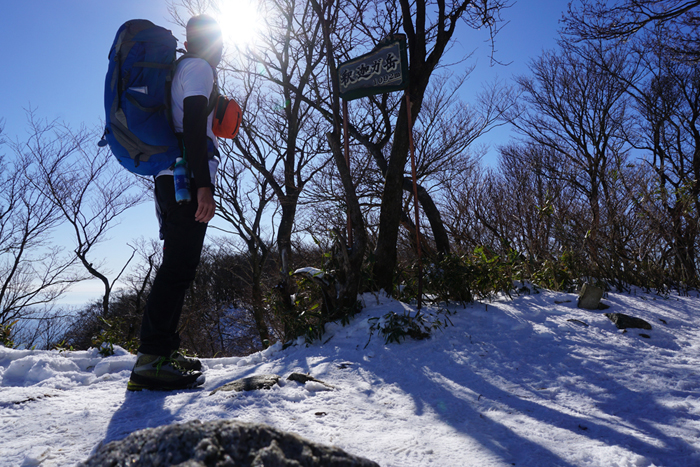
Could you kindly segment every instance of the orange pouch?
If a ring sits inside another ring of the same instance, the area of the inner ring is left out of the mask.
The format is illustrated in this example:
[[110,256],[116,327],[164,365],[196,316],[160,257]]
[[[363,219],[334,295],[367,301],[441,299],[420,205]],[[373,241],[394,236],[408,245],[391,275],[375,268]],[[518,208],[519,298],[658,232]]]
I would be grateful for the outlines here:
[[236,101],[223,96],[218,96],[215,107],[212,130],[215,136],[222,138],[233,139],[238,133],[242,117],[242,110]]

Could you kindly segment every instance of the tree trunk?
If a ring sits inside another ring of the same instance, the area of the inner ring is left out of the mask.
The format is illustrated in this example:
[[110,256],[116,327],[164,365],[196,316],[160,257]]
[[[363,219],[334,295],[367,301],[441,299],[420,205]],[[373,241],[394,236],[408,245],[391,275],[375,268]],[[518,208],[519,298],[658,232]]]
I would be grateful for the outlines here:
[[[408,0],[400,0],[403,22],[403,28],[408,38],[409,72],[409,85],[406,91],[410,97],[411,113],[411,121],[416,121],[431,76],[443,55],[454,33],[456,25],[468,7],[474,5],[468,1],[451,4],[452,10],[446,11],[444,2],[438,2],[439,18],[437,23],[426,25],[428,3],[424,0],[412,2]],[[399,228],[404,172],[409,150],[409,133],[406,103],[404,99],[398,112],[389,164],[387,168],[380,215],[379,232],[375,254],[376,260],[373,271],[375,285],[389,293],[393,292],[393,279],[397,256],[396,249]],[[428,52],[428,41],[434,27],[437,32],[435,36],[432,50]]]
[[295,292],[292,279],[291,281],[290,276],[292,265],[292,245],[291,241],[297,205],[297,196],[285,196],[281,201],[282,213],[280,222],[278,229],[277,245],[281,263],[280,276],[280,291],[282,295],[282,302],[286,310],[293,310],[293,305],[291,297]]
[[110,299],[111,291],[111,286],[109,280],[102,274],[94,268],[92,263],[89,262],[83,252],[76,252],[78,257],[81,261],[84,266],[92,276],[98,279],[103,283],[104,289],[104,294],[102,298],[102,316],[106,318],[108,316]]
[[267,325],[265,321],[263,294],[260,282],[261,275],[256,271],[254,275],[252,288],[253,314],[257,330],[260,337],[263,348],[269,347],[270,343],[269,333]]
[[[343,153],[341,141],[341,125],[339,91],[337,81],[331,80],[332,98],[333,131],[326,134],[327,139],[345,191],[348,214],[352,222],[353,244],[349,246],[344,236],[338,232],[336,236],[338,240],[340,253],[341,271],[337,278],[338,289],[337,293],[336,310],[346,316],[356,310],[357,297],[361,278],[361,270],[367,243],[367,235],[360,205],[350,171]],[[313,7],[322,25],[325,50],[330,75],[335,76],[337,72],[329,26],[326,21],[325,12],[317,0],[312,0]]]
[[393,293],[393,285],[394,271],[397,259],[397,253],[396,248],[402,208],[404,170],[408,155],[408,125],[406,115],[406,105],[404,100],[399,110],[390,158],[386,173],[380,214],[379,231],[375,253],[375,263],[373,269],[374,282],[378,289],[383,289],[388,294]]
[[344,235],[337,233],[339,256],[343,271],[337,277],[338,290],[336,304],[336,311],[344,315],[355,310],[361,279],[361,271],[367,244],[367,235],[360,205],[355,189],[350,171],[346,163],[341,147],[340,133],[337,129],[334,133],[327,133],[327,139],[331,148],[345,191],[348,213],[352,222],[353,244],[348,246]]
[[[418,200],[420,205],[430,224],[438,253],[442,255],[449,254],[450,250],[449,238],[440,213],[429,192],[420,185],[417,186],[418,192]],[[357,129],[350,125],[350,130],[353,136],[365,146],[372,156],[384,177],[386,177],[388,166],[381,151],[381,146],[373,144],[366,136],[361,134]],[[403,177],[403,190],[409,193],[413,194],[413,186],[412,179],[408,177]]]
[[[438,254],[443,255],[450,253],[450,247],[449,238],[439,211],[428,191],[420,185],[417,186],[418,194],[418,200],[420,205],[430,224]],[[405,177],[403,183],[403,189],[408,192],[413,193],[412,180]]]

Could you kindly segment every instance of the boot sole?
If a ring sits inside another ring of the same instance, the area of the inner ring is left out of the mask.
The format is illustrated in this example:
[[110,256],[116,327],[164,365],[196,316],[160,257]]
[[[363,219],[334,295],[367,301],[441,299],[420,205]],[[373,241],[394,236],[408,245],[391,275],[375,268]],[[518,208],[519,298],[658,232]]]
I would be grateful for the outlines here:
[[182,380],[171,382],[167,382],[143,379],[142,381],[135,381],[133,374],[127,385],[127,390],[132,391],[151,390],[168,391],[186,389],[193,389],[203,385],[205,381],[204,375],[200,374],[193,379],[189,378]]

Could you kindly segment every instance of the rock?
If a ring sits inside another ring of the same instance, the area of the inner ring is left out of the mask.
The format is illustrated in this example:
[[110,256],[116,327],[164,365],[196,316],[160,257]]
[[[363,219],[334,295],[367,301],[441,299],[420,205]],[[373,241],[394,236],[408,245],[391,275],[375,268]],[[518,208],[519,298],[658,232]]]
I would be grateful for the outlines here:
[[583,326],[585,327],[589,327],[589,323],[588,325],[587,323],[577,319],[567,319],[568,322],[572,322]]
[[322,381],[317,379],[312,376],[306,374],[298,373],[292,373],[287,379],[291,381],[295,381],[305,385],[307,381],[311,381],[319,383],[331,389],[335,389],[335,387]]
[[266,466],[353,467],[379,467],[375,462],[347,453],[338,448],[314,443],[295,434],[285,432],[266,425],[242,422],[234,420],[219,420],[202,423],[196,420],[185,423],[146,429],[135,432],[123,439],[101,446],[83,463],[77,464],[82,467],[161,466],[177,465],[190,467],[225,466],[261,467]]
[[587,283],[583,285],[583,286],[579,294],[577,306],[581,308],[593,310],[599,309],[600,301],[604,293],[603,289],[596,287]]
[[652,328],[651,324],[640,318],[634,317],[620,313],[605,313],[605,316],[609,318],[616,326],[618,329],[639,328],[649,330],[653,329]]
[[261,375],[256,375],[240,379],[226,384],[212,391],[209,395],[212,395],[219,391],[238,391],[236,392],[249,391],[263,389],[269,389],[279,382],[280,376],[272,374],[265,374]]

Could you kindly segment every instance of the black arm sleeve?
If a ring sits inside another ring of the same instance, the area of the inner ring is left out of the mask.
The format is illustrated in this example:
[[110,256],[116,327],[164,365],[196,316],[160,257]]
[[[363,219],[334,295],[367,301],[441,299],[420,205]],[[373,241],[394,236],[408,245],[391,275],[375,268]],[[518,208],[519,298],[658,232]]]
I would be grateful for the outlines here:
[[184,99],[183,134],[183,141],[185,149],[186,158],[195,181],[195,188],[205,187],[209,187],[213,188],[209,171],[207,152],[207,110],[208,98],[204,96],[192,96]]

